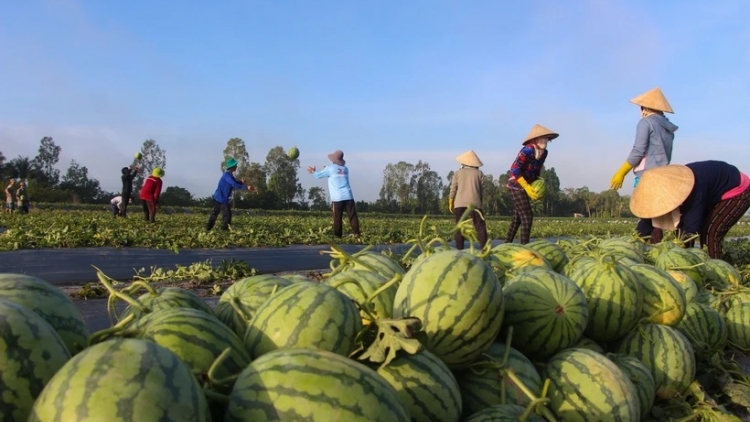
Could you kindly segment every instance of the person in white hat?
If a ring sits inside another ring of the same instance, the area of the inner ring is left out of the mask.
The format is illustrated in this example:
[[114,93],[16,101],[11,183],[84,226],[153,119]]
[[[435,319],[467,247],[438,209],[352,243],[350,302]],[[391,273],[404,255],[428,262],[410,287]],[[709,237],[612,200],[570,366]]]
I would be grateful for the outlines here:
[[[734,166],[722,161],[709,160],[681,165],[674,164],[649,169],[644,172],[630,199],[630,210],[638,217],[650,219],[653,225],[663,230],[676,230],[682,239],[693,237],[698,233],[701,246],[706,246],[710,257],[716,259],[722,259],[722,245],[725,235],[750,207],[750,178]],[[690,240],[685,246],[692,247],[695,241]]]
[[507,243],[512,243],[520,226],[521,229],[521,244],[529,243],[533,217],[530,200],[539,200],[539,193],[530,185],[539,177],[548,154],[547,147],[548,143],[560,135],[538,124],[536,124],[522,143],[523,146],[510,168],[510,176],[507,184],[513,204],[513,217],[505,241]]
[[[482,200],[483,174],[479,169],[483,164],[476,154],[473,150],[469,150],[458,156],[456,160],[461,164],[461,168],[455,172],[451,181],[449,196],[449,211],[453,213],[456,221],[458,222],[470,204],[476,208],[471,217],[481,249],[487,244],[487,232],[485,220],[481,215],[482,211]],[[455,236],[456,248],[460,250],[464,248],[464,238],[460,231],[456,231]]]
[[[616,190],[621,188],[626,174],[632,170],[635,175],[634,186],[638,185],[641,176],[644,171],[653,168],[670,164],[672,155],[674,135],[678,128],[663,113],[674,113],[670,105],[661,90],[657,87],[629,101],[640,106],[641,117],[636,128],[636,138],[632,149],[624,164],[617,171],[611,179],[610,188]],[[661,230],[653,228],[649,219],[641,219],[638,223],[636,229],[640,236],[650,236],[651,243],[658,243],[662,237]]]

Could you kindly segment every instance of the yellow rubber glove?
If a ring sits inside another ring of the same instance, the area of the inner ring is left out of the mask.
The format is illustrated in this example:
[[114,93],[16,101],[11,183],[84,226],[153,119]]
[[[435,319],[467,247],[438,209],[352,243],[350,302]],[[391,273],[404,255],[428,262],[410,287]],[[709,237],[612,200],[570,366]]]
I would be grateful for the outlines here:
[[537,200],[540,198],[538,194],[534,188],[527,183],[523,177],[520,177],[516,179],[520,186],[524,189],[531,200]]
[[622,187],[623,182],[626,175],[633,167],[629,163],[625,162],[618,170],[612,178],[610,188],[616,190]]
[[453,213],[454,205],[454,198],[449,198],[449,212]]

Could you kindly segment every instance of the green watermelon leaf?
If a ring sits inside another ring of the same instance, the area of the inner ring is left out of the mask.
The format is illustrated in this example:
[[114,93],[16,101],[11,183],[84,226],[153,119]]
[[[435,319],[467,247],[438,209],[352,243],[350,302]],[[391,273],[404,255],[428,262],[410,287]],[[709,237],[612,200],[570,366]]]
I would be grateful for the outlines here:
[[742,384],[736,383],[728,383],[723,387],[723,391],[730,399],[732,403],[742,406],[746,408],[750,409],[750,386]]
[[424,335],[421,321],[417,318],[406,318],[404,319],[381,319],[374,321],[368,325],[358,338],[359,344],[357,348],[350,356],[359,360],[379,363],[381,367],[386,365],[396,358],[399,350],[410,354],[415,354],[423,350],[423,344],[420,340]]

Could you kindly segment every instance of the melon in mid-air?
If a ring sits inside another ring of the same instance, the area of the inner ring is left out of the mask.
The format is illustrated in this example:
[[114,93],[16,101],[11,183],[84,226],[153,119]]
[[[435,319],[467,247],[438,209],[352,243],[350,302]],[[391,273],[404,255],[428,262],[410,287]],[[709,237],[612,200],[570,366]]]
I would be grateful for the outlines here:
[[288,151],[288,157],[293,160],[297,159],[299,156],[300,155],[299,150],[297,147],[291,147]]
[[135,153],[134,158],[138,160],[142,159],[142,153],[140,151]]

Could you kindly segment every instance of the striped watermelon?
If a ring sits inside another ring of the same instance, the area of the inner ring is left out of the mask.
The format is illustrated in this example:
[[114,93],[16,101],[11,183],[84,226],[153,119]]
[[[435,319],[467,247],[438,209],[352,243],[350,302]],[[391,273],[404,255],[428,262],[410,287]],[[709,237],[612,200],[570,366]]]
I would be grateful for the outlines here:
[[0,299],[0,384],[2,394],[0,398],[0,421],[26,421],[34,402],[52,376],[70,359],[70,352],[61,338],[50,324],[40,316],[30,309],[7,299]]
[[681,286],[685,294],[686,304],[693,302],[696,298],[698,294],[698,288],[696,284],[689,275],[683,271],[679,270],[667,270],[666,272]]
[[441,360],[427,350],[423,350],[416,354],[407,354],[397,357],[386,365],[377,369],[377,373],[395,389],[401,402],[414,422],[454,422],[460,419],[462,408],[461,392],[454,376]]
[[[351,299],[361,307],[367,298],[385,284],[388,280],[383,276],[375,272],[358,269],[354,269],[339,273],[325,280],[324,284],[331,286],[336,286],[336,289]],[[370,303],[370,311],[378,318],[391,318],[393,311],[393,302],[398,285],[393,285],[380,293]],[[364,311],[360,310],[360,316],[364,319],[368,319],[368,315]]]
[[533,249],[541,254],[548,262],[555,272],[562,273],[569,260],[563,248],[554,243],[544,239],[534,241],[530,242],[525,245],[527,247]]
[[575,348],[582,348],[587,349],[603,354],[606,352],[598,343],[591,339],[583,335],[573,346]]
[[314,281],[309,278],[299,274],[287,274],[283,275],[278,276],[285,279],[286,279],[295,283],[304,282],[309,282]]
[[73,357],[54,375],[35,402],[28,422],[50,422],[65,421],[152,422],[163,421],[206,422],[209,418],[207,402],[204,394],[190,370],[174,353],[152,342],[143,340],[118,338],[93,345]]
[[387,279],[391,279],[397,274],[403,275],[405,272],[402,266],[395,260],[381,253],[370,251],[354,254],[354,260],[346,263],[343,270],[359,269],[376,272]]
[[152,341],[176,354],[191,370],[195,374],[199,374],[200,379],[204,380],[211,366],[227,347],[232,351],[218,366],[215,375],[218,379],[224,379],[230,376],[239,374],[250,361],[241,341],[234,332],[215,317],[199,310],[187,308],[171,308],[153,312],[140,319],[135,327],[136,337]]
[[565,251],[569,258],[579,255],[590,250],[590,246],[589,242],[579,238],[564,238],[562,239],[558,239],[555,243],[559,246]]
[[688,274],[698,287],[702,287],[705,281],[706,275],[703,262],[699,256],[687,249],[677,247],[673,247],[659,254],[658,258],[656,259],[655,266],[664,270],[681,270]]
[[680,323],[676,328],[688,339],[696,353],[704,356],[708,356],[714,352],[719,351],[724,347],[727,341],[727,327],[719,312],[705,304],[697,303],[692,303],[687,306],[686,314]]
[[656,385],[657,397],[664,399],[672,398],[684,392],[693,381],[696,371],[696,361],[693,349],[689,342],[681,332],[674,328],[659,324],[648,323],[641,326],[624,337],[619,346],[617,352],[633,356],[640,360],[649,370],[653,376]]
[[721,302],[719,298],[706,289],[701,287],[702,288],[698,288],[698,292],[694,301],[697,303],[701,303],[709,306],[717,310],[721,308]]
[[78,352],[87,346],[90,332],[80,312],[71,299],[57,287],[46,281],[35,277],[20,274],[6,273],[0,273],[0,298],[6,299],[26,307],[39,315],[52,326],[61,338],[72,355]]
[[[463,421],[465,422],[516,422],[521,420],[520,417],[525,413],[525,408],[517,405],[509,404],[497,405],[486,408],[483,410],[472,415],[468,418]],[[525,420],[527,422],[545,422],[545,419],[538,415],[532,412]]]
[[243,338],[248,323],[256,313],[258,308],[275,292],[294,283],[290,280],[272,275],[257,275],[241,279],[234,283],[221,295],[214,311],[218,318],[239,336]]
[[562,274],[569,278],[570,278],[573,273],[578,267],[582,266],[587,263],[595,263],[598,261],[591,256],[586,254],[584,255],[578,255],[570,259],[567,265],[566,265]]
[[394,318],[416,317],[420,319],[427,338],[425,346],[452,369],[458,369],[469,364],[488,349],[500,330],[504,314],[504,301],[501,286],[491,267],[480,258],[470,253],[453,249],[435,253],[420,260],[406,273],[397,290],[393,308]]
[[539,199],[542,199],[546,194],[546,185],[544,179],[540,178],[538,178],[532,182],[531,185],[537,193],[539,197]]
[[654,266],[646,264],[631,265],[629,268],[640,275],[640,280],[643,293],[643,306],[641,314],[641,318],[648,318],[657,323],[672,326],[678,325],[685,313],[686,307],[686,299],[684,289],[667,272]]
[[492,248],[490,254],[487,258],[494,270],[498,279],[509,278],[517,274],[519,269],[527,266],[531,266],[552,269],[551,265],[543,255],[535,250],[522,244],[514,243],[503,243]]
[[587,336],[598,342],[605,342],[617,339],[635,327],[640,318],[643,302],[643,292],[637,273],[627,267],[612,261],[612,257],[606,257],[599,261],[586,262],[577,267],[573,272],[570,277],[581,289],[586,296],[589,310],[589,317],[586,332]]
[[[147,292],[143,294],[136,299],[147,311],[147,313],[170,308],[188,308],[197,309],[214,316],[214,313],[210,306],[196,294],[193,291],[177,287],[166,287],[157,289],[153,292]],[[135,315],[137,321],[143,314],[141,310],[128,305],[119,319],[123,320],[131,314]]]
[[331,351],[346,356],[353,352],[355,337],[362,329],[362,323],[356,305],[342,293],[326,285],[314,283],[299,283],[285,287],[272,296],[259,307],[255,316],[248,326],[244,339],[245,348],[253,359],[278,348],[315,348]]
[[727,328],[728,340],[733,347],[745,353],[750,353],[750,302],[737,301],[729,307],[724,317]]
[[589,318],[589,311],[585,295],[573,281],[551,270],[539,268],[519,275],[509,280],[503,288],[503,294],[505,301],[505,316],[499,339],[504,339],[510,327],[513,327],[512,346],[528,356],[536,358],[546,358],[574,344],[579,340],[587,326]]
[[629,240],[625,240],[621,238],[609,238],[601,241],[597,246],[597,251],[602,254],[611,254],[618,260],[625,258],[632,260],[638,263],[644,263],[643,251],[640,243]]
[[736,268],[727,262],[720,259],[709,259],[705,262],[706,266],[706,271],[711,277],[710,283],[715,287],[724,290],[730,287],[738,288],[742,282],[742,276]]
[[[501,343],[493,343],[485,355],[477,361],[477,365],[458,372],[456,377],[459,385],[463,403],[463,415],[472,415],[490,406],[502,404],[513,404],[526,406],[532,402],[522,390],[505,374],[509,368],[532,393],[538,397],[541,393],[543,384],[540,376],[534,365],[529,359],[516,349],[507,347]],[[503,364],[506,352],[508,353],[507,361]]]
[[632,382],[638,394],[638,400],[641,412],[641,419],[645,419],[652,409],[656,396],[656,386],[653,376],[647,367],[641,361],[634,357],[624,354],[609,354],[606,356],[615,363]]
[[410,422],[409,414],[400,401],[397,392],[375,371],[356,361],[324,350],[302,349],[277,349],[266,354],[254,361],[241,372],[230,395],[225,422],[266,421],[363,422]]
[[556,354],[546,363],[546,377],[551,380],[548,395],[550,400],[549,407],[561,421],[594,421],[598,420],[617,421],[640,421],[640,406],[635,386],[619,367],[602,354],[586,349],[571,348]]

